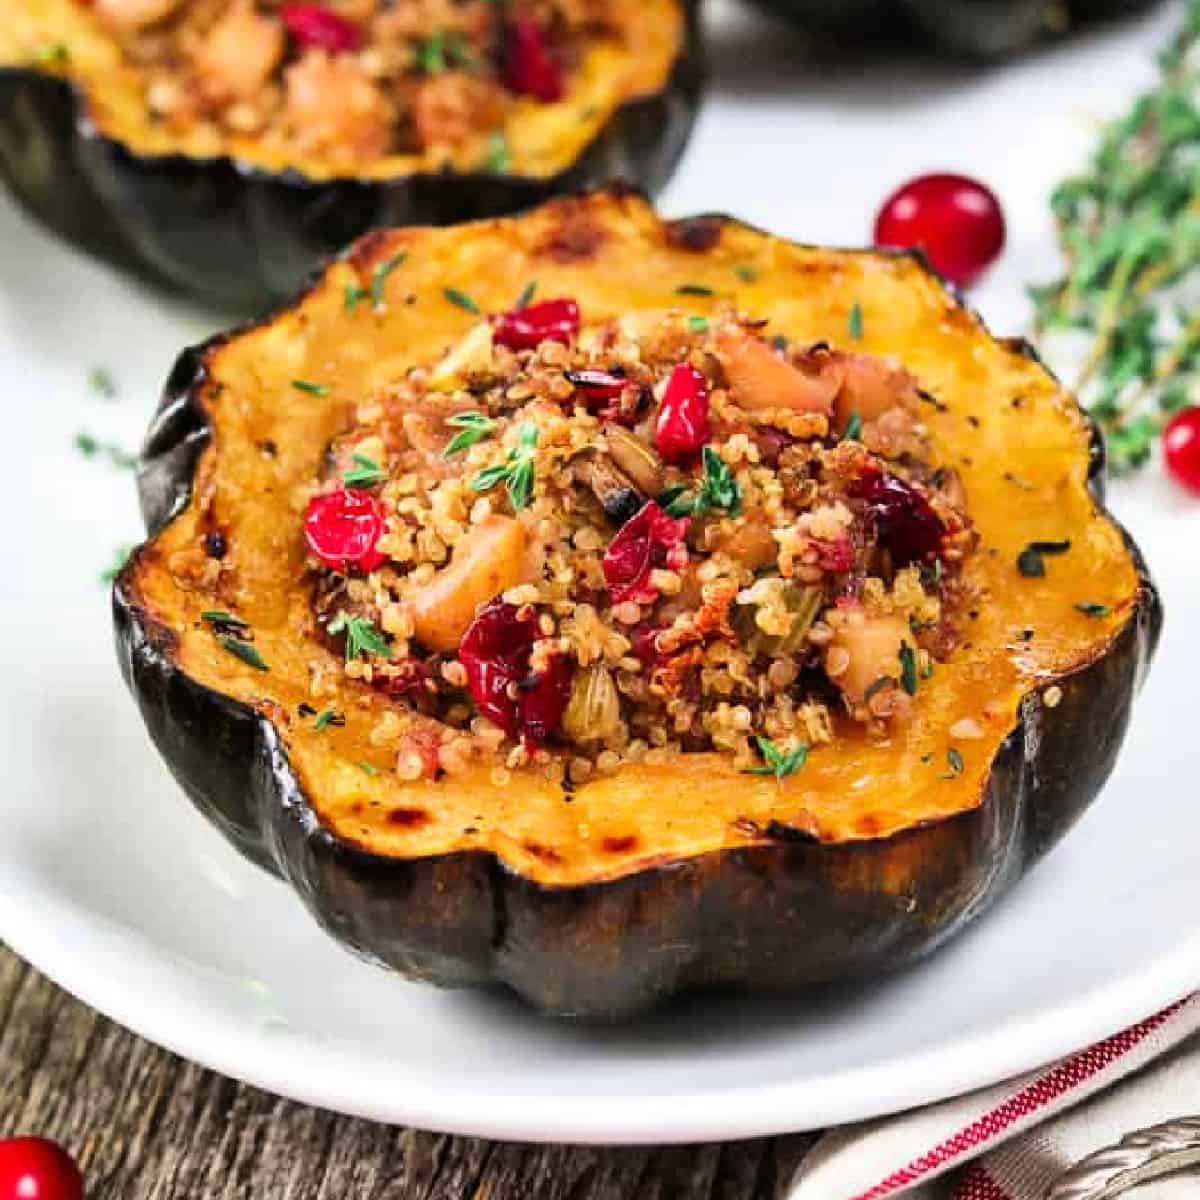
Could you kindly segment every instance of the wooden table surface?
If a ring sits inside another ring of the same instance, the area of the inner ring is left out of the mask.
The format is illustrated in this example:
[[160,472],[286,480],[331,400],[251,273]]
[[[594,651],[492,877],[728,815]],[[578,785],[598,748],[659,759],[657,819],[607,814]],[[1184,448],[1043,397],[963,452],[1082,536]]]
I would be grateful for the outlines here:
[[376,1125],[305,1107],[232,1082],[150,1045],[69,997],[0,944],[0,1137],[32,1132],[61,1141],[82,1165],[88,1184],[88,1200],[775,1200],[814,1138],[804,1135],[719,1145],[655,1148],[592,1148],[506,1144]]

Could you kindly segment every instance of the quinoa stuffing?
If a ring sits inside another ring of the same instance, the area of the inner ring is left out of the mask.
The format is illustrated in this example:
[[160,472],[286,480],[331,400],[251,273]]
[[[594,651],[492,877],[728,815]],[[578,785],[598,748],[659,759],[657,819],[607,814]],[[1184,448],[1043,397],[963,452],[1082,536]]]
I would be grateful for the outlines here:
[[[396,698],[372,739],[396,752],[396,771],[404,779],[435,778],[487,761],[496,774],[533,765],[569,786],[628,761],[663,761],[679,753],[719,751],[746,771],[783,777],[840,736],[886,737],[907,721],[922,685],[960,641],[960,621],[975,602],[960,570],[977,543],[959,477],[932,458],[918,381],[898,363],[822,344],[793,346],[771,336],[766,321],[730,311],[703,322],[675,310],[642,312],[590,325],[570,299],[555,299],[481,320],[443,357],[360,401],[352,427],[334,441],[303,520],[316,626],[348,676]],[[316,707],[330,683],[317,668],[311,686]]]
[[504,172],[508,156],[503,130],[505,114],[522,96],[541,103],[561,100],[589,42],[621,39],[603,0],[510,0],[501,6],[488,0],[337,0],[291,3],[281,0],[79,0],[89,4],[144,81],[143,98],[149,118],[173,130],[205,125],[219,133],[254,136],[288,154],[321,156],[336,166],[363,165],[395,154],[470,151],[479,167]]

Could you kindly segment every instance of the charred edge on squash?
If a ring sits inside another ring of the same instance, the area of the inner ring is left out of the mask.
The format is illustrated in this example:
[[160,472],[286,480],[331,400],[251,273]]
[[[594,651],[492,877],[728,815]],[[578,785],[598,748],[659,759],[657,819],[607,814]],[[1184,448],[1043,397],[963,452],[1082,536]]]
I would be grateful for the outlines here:
[[[530,878],[489,850],[457,850],[416,860],[380,855],[334,835],[307,799],[270,718],[188,677],[174,661],[178,638],[132,601],[127,588],[147,547],[137,549],[114,585],[113,604],[120,666],[156,741],[171,739],[180,704],[188,718],[223,728],[221,767],[241,761],[247,770],[223,774],[209,763],[193,763],[205,782],[165,755],[188,797],[252,860],[290,881],[320,924],[359,953],[420,978],[447,985],[504,982],[546,1012],[614,1021],[644,1011],[674,992],[725,980],[700,951],[687,965],[665,963],[659,976],[615,981],[558,957],[553,978],[531,974],[509,937],[553,936],[556,914],[572,922],[600,912],[645,888],[651,897],[677,886],[690,888],[689,903],[701,904],[713,865],[729,856],[752,874],[834,875],[874,861],[939,860],[948,844],[968,844],[1004,834],[1004,852],[993,854],[986,877],[974,879],[974,894],[948,919],[913,899],[908,910],[892,912],[892,924],[871,963],[850,963],[842,976],[894,968],[932,951],[980,912],[1072,825],[1100,783],[1056,812],[1031,811],[1030,795],[1043,785],[1031,768],[1030,750],[1089,714],[1089,698],[1102,690],[1091,677],[1131,662],[1145,670],[1163,626],[1161,603],[1137,544],[1103,506],[1103,441],[1096,424],[1081,408],[1089,433],[1088,491],[1097,510],[1121,532],[1140,582],[1129,617],[1092,659],[1054,681],[1064,694],[1052,708],[1035,686],[1020,701],[1018,723],[996,751],[978,803],[947,816],[920,821],[890,836],[826,843],[798,826],[774,821],[741,844],[682,859],[665,855],[580,884],[547,884]],[[303,303],[319,276],[289,306],[184,352],[174,367],[142,454],[139,482],[151,537],[187,504],[201,451],[211,438],[211,422],[202,400],[210,355],[234,337],[274,320]],[[395,925],[403,929],[405,897],[446,891],[445,873],[487,890],[485,929],[421,930],[431,944],[397,943]],[[351,917],[321,889],[349,888],[368,902]],[[827,978],[800,965],[799,973],[775,980],[780,987]],[[1090,780],[1108,776],[1120,737],[1107,758],[1087,765]],[[983,321],[948,287],[954,310],[986,332]],[[910,258],[942,284],[920,253],[876,250],[881,256]],[[995,339],[1014,353],[1040,360],[1022,339]],[[858,896],[846,904],[897,904],[897,896]],[[1115,723],[1121,727],[1140,677],[1138,671]],[[705,219],[764,233],[724,215],[705,214]]]

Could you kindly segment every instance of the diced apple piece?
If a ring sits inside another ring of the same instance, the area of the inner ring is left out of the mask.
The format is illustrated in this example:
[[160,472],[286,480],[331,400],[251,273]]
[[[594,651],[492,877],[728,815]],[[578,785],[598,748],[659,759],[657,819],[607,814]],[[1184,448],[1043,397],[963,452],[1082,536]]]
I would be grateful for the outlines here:
[[524,573],[525,532],[518,520],[494,513],[471,528],[454,547],[450,563],[435,575],[431,582],[411,597],[409,601],[417,640],[431,650],[448,653],[457,649],[478,608],[521,581]]
[[804,372],[775,352],[769,345],[735,325],[725,325],[716,334],[717,351],[736,404],[748,410],[787,409],[830,415],[841,381],[840,372],[832,368],[832,360],[827,360],[813,373]]
[[900,616],[876,616],[840,625],[826,651],[825,666],[832,679],[852,703],[861,703],[872,684],[883,675],[898,680],[901,675],[900,652],[904,644],[914,645],[913,637],[906,621]]
[[842,383],[834,401],[835,427],[840,431],[844,430],[852,414],[856,413],[863,422],[874,421],[899,404],[915,401],[917,394],[916,380],[905,369],[894,366],[884,359],[873,355],[857,354],[839,355]]
[[464,387],[472,378],[486,373],[492,365],[493,353],[493,336],[490,322],[482,321],[472,327],[447,353],[431,372],[428,382],[430,389],[438,391],[449,391]]

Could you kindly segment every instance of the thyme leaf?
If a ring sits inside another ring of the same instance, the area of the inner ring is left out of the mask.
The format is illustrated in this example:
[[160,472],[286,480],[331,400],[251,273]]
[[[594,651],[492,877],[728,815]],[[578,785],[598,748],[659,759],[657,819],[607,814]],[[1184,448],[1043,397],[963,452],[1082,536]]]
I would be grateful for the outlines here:
[[255,646],[251,643],[240,637],[229,634],[218,635],[218,642],[227,651],[245,663],[257,670],[265,672],[269,671],[269,667]]
[[329,395],[329,386],[302,379],[293,379],[292,384],[293,388],[302,392],[318,397],[323,397]]
[[859,302],[855,302],[849,311],[847,325],[850,338],[854,340],[862,340],[864,329],[862,306]]
[[368,654],[387,659],[392,658],[392,651],[383,635],[368,618],[357,616],[349,616],[341,610],[326,627],[330,634],[345,633],[345,657],[347,662]]
[[355,452],[352,456],[355,466],[346,470],[343,475],[343,483],[347,488],[366,489],[375,486],[388,478],[388,471],[380,467],[375,461],[365,454]]
[[443,451],[443,457],[449,457],[473,445],[494,433],[495,425],[493,420],[479,411],[468,411],[454,415],[447,419],[446,424],[460,431],[450,441]]
[[468,312],[476,315],[480,314],[481,310],[474,300],[466,293],[454,287],[447,287],[443,289],[443,296],[451,303],[463,309]]
[[769,739],[758,735],[755,740],[765,763],[761,766],[743,769],[743,773],[755,775],[771,775],[780,780],[802,768],[807,760],[809,746],[801,741],[790,751],[781,750]]
[[509,452],[504,462],[481,470],[470,480],[469,487],[476,492],[486,492],[504,483],[513,511],[519,511],[528,506],[532,498],[535,483],[534,454],[538,438],[538,429],[535,423],[526,420],[518,429],[517,445]]

